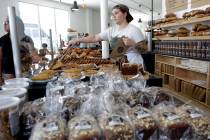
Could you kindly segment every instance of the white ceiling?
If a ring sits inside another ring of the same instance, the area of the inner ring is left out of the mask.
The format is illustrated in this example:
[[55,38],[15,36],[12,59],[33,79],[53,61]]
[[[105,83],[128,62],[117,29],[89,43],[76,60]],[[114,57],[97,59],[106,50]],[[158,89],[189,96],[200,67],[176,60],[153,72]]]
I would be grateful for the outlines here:
[[[151,4],[151,2],[152,0],[112,0],[108,0],[109,8],[112,8],[114,5],[119,4],[126,4],[129,8],[134,10],[139,11],[146,14],[150,14]],[[79,6],[81,6],[84,2],[86,6],[91,8],[98,9],[99,9],[100,5],[100,0],[76,0]],[[154,8],[153,8],[156,14],[159,13],[161,13],[162,5],[162,0],[154,0],[152,1],[154,1]],[[59,1],[70,4],[74,4],[73,3],[74,0],[53,0],[55,1]],[[139,5],[142,5],[140,8]]]

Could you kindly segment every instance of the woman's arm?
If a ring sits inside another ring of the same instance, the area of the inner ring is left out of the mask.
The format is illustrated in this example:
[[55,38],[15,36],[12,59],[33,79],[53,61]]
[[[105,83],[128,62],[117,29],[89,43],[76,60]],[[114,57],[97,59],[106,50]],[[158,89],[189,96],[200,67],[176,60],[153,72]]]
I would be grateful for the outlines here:
[[74,39],[68,42],[68,46],[72,46],[77,45],[81,43],[95,43],[103,40],[101,38],[99,35],[90,35],[86,37],[78,38]]

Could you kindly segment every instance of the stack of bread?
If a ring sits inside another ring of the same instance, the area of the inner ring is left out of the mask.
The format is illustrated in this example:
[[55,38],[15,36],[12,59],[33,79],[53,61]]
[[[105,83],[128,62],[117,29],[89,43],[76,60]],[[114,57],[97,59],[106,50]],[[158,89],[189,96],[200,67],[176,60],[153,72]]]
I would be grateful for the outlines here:
[[177,30],[175,29],[171,29],[169,30],[167,35],[170,37],[175,37],[177,34]]
[[177,18],[176,14],[172,13],[167,13],[169,14],[166,14],[164,19],[160,19],[155,21],[155,25],[165,24],[169,23],[173,23],[177,21],[178,18]]
[[196,18],[201,18],[205,16],[206,16],[206,15],[204,10],[193,10],[189,12],[185,12],[183,15],[184,20],[185,19]]
[[180,37],[184,37],[189,36],[190,31],[188,29],[184,27],[179,27],[181,28],[177,29],[177,32],[176,36]]
[[210,35],[210,26],[201,24],[195,24],[194,26],[193,24],[191,35],[194,36],[206,36]]
[[155,38],[156,36],[160,37],[161,36],[166,36],[168,32],[168,30],[155,30],[154,33]]
[[208,9],[207,7],[205,11],[207,16],[210,16],[210,7],[208,7]]
[[164,23],[171,23],[176,22],[177,18],[176,14],[172,13],[169,13],[165,15]]

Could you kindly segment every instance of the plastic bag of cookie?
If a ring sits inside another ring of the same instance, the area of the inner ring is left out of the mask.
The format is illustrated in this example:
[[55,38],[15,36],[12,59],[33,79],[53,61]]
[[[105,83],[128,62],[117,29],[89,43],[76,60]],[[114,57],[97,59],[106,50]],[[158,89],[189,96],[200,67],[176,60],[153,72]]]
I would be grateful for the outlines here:
[[140,106],[137,106],[128,110],[128,115],[131,121],[134,126],[135,130],[135,140],[148,140],[154,133],[157,129],[158,128],[155,120],[152,116],[152,115],[151,111],[145,108]]
[[93,94],[90,94],[88,98],[82,105],[79,111],[80,113],[85,114],[90,114],[96,118],[105,112],[106,110],[103,100],[103,96],[100,96],[103,94],[97,94],[91,93]]
[[24,139],[28,139],[30,136],[32,132],[33,127],[34,129],[35,124],[43,120],[44,118],[45,120],[46,114],[42,108],[43,104],[45,103],[45,99],[43,98],[39,99],[38,99],[33,102],[28,102],[26,103],[21,111],[20,116],[20,121],[21,137]]
[[160,130],[160,137],[166,137],[172,140],[177,140],[181,138],[182,138],[185,133],[189,128],[189,127],[188,123],[184,120],[184,117],[178,114],[175,110],[175,106],[171,104],[160,104],[156,106],[155,105],[153,112],[154,119],[155,119],[157,123]]
[[171,93],[170,92],[162,88],[158,87],[148,87],[150,88],[145,88],[143,91],[147,93],[148,95],[153,96],[153,105],[157,105],[163,102],[168,101],[166,102],[171,102],[173,101],[173,97],[169,94],[167,93]]
[[134,140],[134,131],[132,126],[129,120],[121,115],[113,113],[109,113],[111,114],[106,114],[102,116],[98,119],[99,121],[100,128],[102,129],[104,140]]
[[101,132],[97,123],[97,122],[93,116],[89,115],[86,115],[82,114],[80,115],[75,117],[68,122],[68,140],[101,140]]
[[191,139],[208,139],[208,138],[210,135],[210,120],[208,116],[206,115],[199,109],[189,105],[185,105],[178,107],[176,110],[180,115],[184,117],[185,121],[190,124],[191,128],[191,129],[188,135],[186,135],[186,138]]
[[73,97],[67,96],[63,96],[61,100],[62,100],[63,104],[61,114],[64,120],[65,119],[67,121],[68,121],[74,117],[78,114],[78,110],[79,110],[83,102],[80,98]]
[[30,138],[30,140],[65,140],[66,130],[65,121],[56,115],[52,115],[54,116],[48,116],[47,118],[40,122],[36,124],[33,130],[33,132]]

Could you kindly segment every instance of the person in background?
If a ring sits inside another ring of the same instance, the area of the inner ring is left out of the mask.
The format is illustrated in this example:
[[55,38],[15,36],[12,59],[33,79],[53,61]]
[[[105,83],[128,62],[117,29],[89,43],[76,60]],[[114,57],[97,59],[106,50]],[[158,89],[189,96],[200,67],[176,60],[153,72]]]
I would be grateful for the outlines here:
[[49,60],[45,57],[47,54],[51,54],[51,53],[48,49],[47,47],[49,46],[45,43],[42,44],[42,49],[39,50],[39,55],[42,59],[43,60]]
[[9,17],[5,18],[4,23],[3,21],[4,31],[7,33],[1,37],[0,40],[0,84],[2,84],[4,79],[6,80],[7,79],[14,78],[15,76],[15,72],[13,58],[12,46],[10,36],[9,19],[7,18]]
[[[3,24],[4,24],[4,29],[6,33],[5,35],[0,38],[0,84],[2,84],[4,79],[5,80],[8,79],[15,78],[15,72],[13,56],[11,39],[10,37],[10,33],[9,20],[7,16],[6,18]],[[33,46],[33,41],[29,36],[25,35],[24,30],[24,25],[22,21],[19,17],[16,17],[17,35],[17,37],[20,49],[21,69],[22,73],[28,71],[30,67],[31,62],[30,51],[30,46]]]
[[113,20],[114,20],[116,25],[108,28],[105,32],[102,32],[96,35],[90,35],[86,37],[79,38],[69,41],[69,46],[72,46],[76,44],[83,43],[94,43],[102,41],[109,41],[111,48],[115,47],[114,44],[116,44],[116,38],[122,38],[122,39],[124,43],[128,48],[127,52],[124,54],[126,55],[129,62],[130,63],[138,64],[142,64],[143,66],[143,59],[142,57],[135,48],[135,44],[140,41],[144,40],[144,38],[142,32],[138,28],[133,25],[129,24],[133,19],[129,11],[129,9],[126,5],[120,4],[115,6],[114,6],[112,10],[112,14]]

